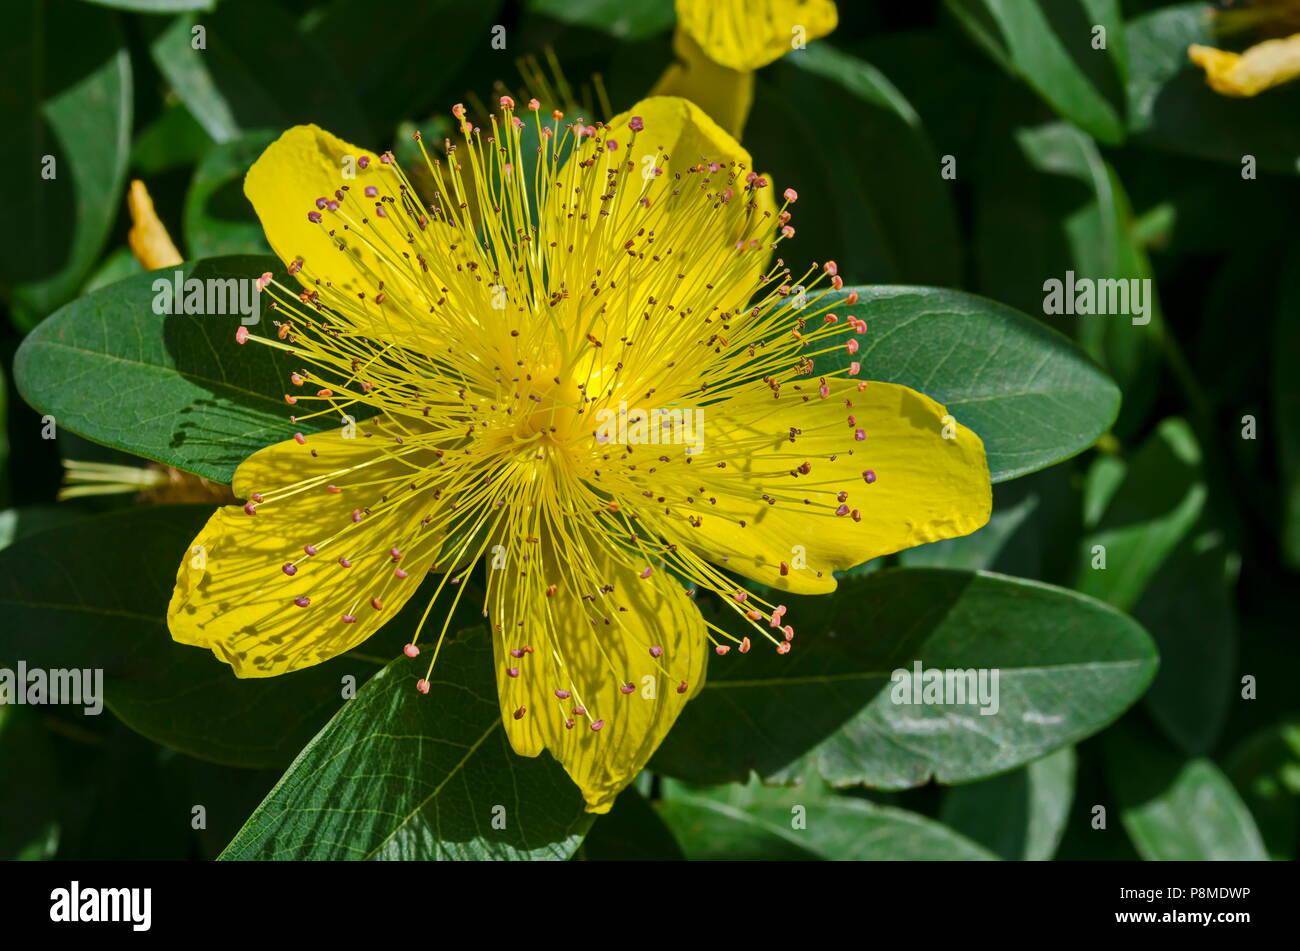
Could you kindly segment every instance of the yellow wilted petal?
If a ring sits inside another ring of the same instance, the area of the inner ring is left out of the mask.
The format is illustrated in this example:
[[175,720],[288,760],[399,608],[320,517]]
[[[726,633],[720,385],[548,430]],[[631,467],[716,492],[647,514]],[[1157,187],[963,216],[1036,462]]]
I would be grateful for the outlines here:
[[754,79],[751,71],[736,71],[720,65],[707,56],[696,41],[683,30],[674,33],[674,50],[678,60],[669,65],[651,92],[651,96],[678,96],[689,100],[697,105],[736,139],[740,139],[753,102]]
[[832,32],[838,23],[837,9],[832,0],[676,0],[678,27],[688,33],[700,46],[708,57],[720,65],[736,71],[752,71],[772,62],[791,50]]
[[494,630],[494,651],[503,721],[514,750],[530,757],[548,749],[582,790],[589,812],[607,813],[619,792],[636,777],[668,732],[687,701],[697,694],[704,680],[707,643],[703,618],[683,587],[661,570],[643,577],[623,554],[615,556],[597,538],[585,537],[562,552],[548,552],[539,566],[545,577],[530,579],[529,584],[555,584],[555,589],[523,626]]
[[683,538],[706,558],[761,583],[798,593],[824,593],[837,587],[832,573],[916,545],[969,534],[986,524],[991,510],[991,485],[982,440],[933,400],[902,385],[871,381],[861,393],[854,382],[834,381],[821,399],[815,379],[797,390],[787,385],[775,401],[767,390],[706,408],[707,441],[693,468],[724,460],[726,465],[708,486],[710,504],[693,508],[690,513],[702,517],[698,528]]
[[150,195],[144,183],[139,180],[132,180],[128,196],[128,209],[133,223],[128,233],[128,243],[136,259],[146,271],[181,264],[183,259],[163,224],[157,215]]
[[[260,450],[238,467],[233,488],[237,497],[250,500],[251,513],[239,504],[218,509],[193,541],[180,566],[168,611],[168,625],[174,641],[210,649],[240,677],[269,677],[323,662],[360,644],[399,610],[415,591],[438,551],[438,538],[434,529],[392,554],[397,545],[395,524],[419,521],[429,500],[416,496],[406,499],[396,487],[389,504],[379,501],[389,483],[398,488],[410,479],[410,468],[382,442],[382,435],[366,438],[364,431],[380,432],[377,424],[361,423],[354,438],[345,438],[346,429],[311,435],[301,445],[292,439]],[[352,512],[362,511],[361,520],[353,521]]]
[[1252,97],[1266,90],[1300,77],[1300,33],[1287,38],[1267,40],[1249,48],[1242,55],[1201,45],[1192,45],[1188,50],[1191,61],[1205,70],[1207,82],[1217,92],[1223,95],[1237,97]]

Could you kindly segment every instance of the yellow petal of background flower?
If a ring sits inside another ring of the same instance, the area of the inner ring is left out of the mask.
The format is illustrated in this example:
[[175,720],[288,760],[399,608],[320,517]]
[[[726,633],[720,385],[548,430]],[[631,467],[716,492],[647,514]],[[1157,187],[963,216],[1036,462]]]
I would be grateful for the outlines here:
[[651,96],[677,96],[693,101],[733,137],[740,139],[753,102],[754,79],[752,72],[735,70],[719,65],[707,56],[696,41],[685,31],[677,30],[673,42],[677,61],[669,65],[651,92]]
[[139,180],[132,180],[128,196],[128,208],[132,222],[128,235],[128,244],[137,260],[146,271],[181,264],[182,258],[165,227],[156,213],[152,199],[144,183]]
[[1189,59],[1205,70],[1207,82],[1217,92],[1223,95],[1237,97],[1252,97],[1263,91],[1300,77],[1300,33],[1289,38],[1268,40],[1251,47],[1241,54],[1199,45],[1189,47]]
[[679,27],[691,35],[713,61],[732,70],[753,71],[777,59],[793,48],[796,41],[807,42],[829,34],[837,25],[837,9],[832,0],[677,0],[676,8]]
[[[582,790],[589,812],[607,813],[619,792],[635,778],[664,738],[686,702],[698,692],[704,680],[707,641],[702,616],[681,585],[660,570],[645,578],[594,539],[580,538],[558,558],[553,551],[544,558],[541,578],[535,568],[517,583],[542,587],[556,583],[557,590],[527,628],[493,631],[498,690],[505,729],[516,752],[532,757],[547,748]],[[517,658],[509,653],[527,646],[534,650]],[[623,680],[632,684],[633,692],[625,694],[619,689]],[[651,657],[650,647],[663,647],[662,657]],[[571,692],[565,700],[556,696],[556,690]],[[503,596],[514,598],[513,589],[506,586]],[[614,587],[602,593],[599,584]],[[603,719],[599,731],[590,727]],[[586,714],[573,714],[580,705]]]
[[[688,468],[674,452],[672,464],[659,463],[659,475],[667,479],[670,466],[691,470],[685,477],[703,489],[694,505],[680,508],[678,514],[702,517],[700,528],[678,527],[673,535],[711,561],[764,584],[798,593],[825,593],[837,587],[832,573],[911,546],[969,534],[986,524],[991,510],[991,484],[982,442],[973,431],[951,420],[951,438],[944,438],[946,409],[931,399],[903,385],[872,382],[860,393],[855,382],[834,381],[827,399],[819,399],[815,377],[797,391],[788,383],[775,401],[768,390],[705,408],[705,445]],[[860,512],[861,522],[834,513],[841,504]],[[768,505],[764,494],[796,502]],[[794,477],[791,472],[807,461],[811,471]],[[876,480],[868,485],[862,473],[873,471]],[[792,444],[787,437],[792,428],[801,430]],[[854,439],[857,427],[867,434],[863,441]],[[791,566],[787,575],[779,573],[782,561]],[[836,494],[848,492],[842,504]]]
[[[240,504],[219,509],[195,538],[180,567],[168,612],[168,625],[175,641],[210,649],[240,677],[269,677],[323,662],[360,644],[397,612],[417,589],[439,548],[435,530],[422,532],[414,543],[404,543],[414,525],[429,513],[427,495],[395,496],[392,506],[379,502],[383,486],[347,488],[348,483],[409,480],[411,469],[385,453],[381,434],[366,439],[364,431],[379,432],[375,423],[358,423],[355,438],[343,438],[343,430],[310,435],[302,446],[292,440],[261,449],[238,467],[233,485],[236,496],[245,500],[260,492],[270,498],[250,516]],[[281,502],[271,491],[316,477],[320,480]],[[373,512],[354,524],[350,513],[367,506]],[[297,562],[297,572],[290,578],[282,569],[287,562]],[[403,552],[400,562],[392,562],[391,547]],[[317,546],[318,555],[305,556],[306,544]],[[393,570],[399,566],[410,575],[398,580]],[[303,595],[311,600],[305,608],[293,602]],[[340,493],[329,492],[327,484],[345,486]],[[337,563],[341,555],[353,564],[349,569]],[[353,624],[342,621],[344,613],[357,618]],[[383,608],[373,608],[371,598],[379,598]]]

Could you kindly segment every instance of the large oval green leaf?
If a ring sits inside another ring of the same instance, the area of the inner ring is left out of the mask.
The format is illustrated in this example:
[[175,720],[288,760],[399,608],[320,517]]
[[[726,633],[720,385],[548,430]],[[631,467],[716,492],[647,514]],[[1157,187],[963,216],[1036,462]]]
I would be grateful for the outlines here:
[[284,767],[342,704],[346,676],[361,684],[401,649],[396,643],[367,643],[354,652],[321,665],[278,678],[239,680],[211,652],[172,642],[166,626],[166,611],[176,573],[194,536],[212,510],[203,506],[168,506],[125,510],[50,528],[0,550],[0,611],[6,620],[0,634],[0,667],[25,661],[30,668],[103,669],[106,707],[134,730],[173,749],[224,764],[249,767]]
[[[1000,482],[1041,469],[1085,450],[1107,431],[1117,413],[1121,396],[1114,383],[1066,338],[1014,309],[972,294],[935,288],[876,286],[843,289],[824,298],[827,304],[838,304],[852,291],[859,293],[859,304],[847,311],[865,319],[869,328],[854,359],[862,363],[860,378],[905,384],[943,403],[959,422],[976,432],[984,442],[992,481]],[[819,367],[845,366],[849,358],[842,350],[834,359],[820,362]]]
[[[821,775],[836,785],[902,789],[930,782],[959,783],[991,776],[1024,764],[1100,730],[1138,699],[1155,673],[1156,657],[1150,638],[1136,622],[1099,601],[1044,584],[990,574],[934,569],[897,569],[845,580],[836,596],[786,598],[792,623],[806,633],[787,656],[765,649],[713,659],[702,693],[688,706],[651,764],[661,772],[706,785],[746,779],[752,769],[765,779],[789,779],[801,768],[796,759],[809,754]],[[998,672],[997,704],[968,702],[896,704],[898,685],[918,662],[924,668]]]
[[[340,424],[329,418],[292,425],[282,395],[295,362],[269,347],[236,344],[235,334],[242,318],[238,314],[160,315],[153,312],[156,280],[250,280],[269,270],[283,275],[278,261],[269,257],[226,257],[193,262],[132,277],[82,297],[55,313],[24,341],[15,358],[15,382],[27,401],[39,411],[55,416],[57,423],[94,441],[229,484],[241,460],[266,445],[290,438],[295,431],[315,431]],[[261,314],[260,333],[273,334],[269,314]]]
[[226,850],[224,859],[406,859],[567,859],[577,849],[593,817],[583,811],[582,795],[551,757],[528,758],[515,755],[503,730],[492,674],[491,644],[482,636],[443,644],[428,697],[415,691],[416,668],[404,657],[379,672],[306,748]]

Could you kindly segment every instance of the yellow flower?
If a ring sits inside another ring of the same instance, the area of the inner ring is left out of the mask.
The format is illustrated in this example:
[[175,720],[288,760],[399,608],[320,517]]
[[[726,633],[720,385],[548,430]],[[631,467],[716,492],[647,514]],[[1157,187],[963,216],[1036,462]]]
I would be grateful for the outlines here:
[[[273,676],[321,662],[363,642],[413,596],[426,573],[434,590],[409,647],[417,690],[428,692],[437,653],[472,565],[484,563],[483,611],[492,629],[503,723],[515,750],[530,757],[548,748],[582,790],[589,810],[603,813],[646,762],[704,679],[706,651],[789,650],[796,622],[777,601],[780,592],[825,593],[837,586],[832,572],[905,547],[972,532],[988,519],[991,487],[981,441],[963,426],[944,439],[944,407],[901,385],[858,382],[849,369],[809,376],[811,362],[854,351],[864,323],[824,297],[839,281],[832,263],[796,276],[770,253],[789,236],[790,191],[780,207],[741,146],[686,99],[648,98],[604,127],[544,119],[505,100],[489,129],[473,128],[457,108],[466,139],[429,165],[438,192],[421,201],[391,155],[368,153],[314,126],[291,128],[252,166],[244,186],[273,247],[302,285],[293,289],[263,277],[277,316],[275,333],[235,339],[280,348],[300,361],[287,397],[299,419],[327,416],[346,422],[338,431],[301,435],[253,454],[237,470],[233,490],[247,504],[223,508],[202,529],[179,571],[168,619],[175,640],[209,648],[241,677]],[[692,598],[713,591],[750,627],[743,638],[707,624]],[[747,592],[724,569],[768,587]]]
[[1191,45],[1188,51],[1190,60],[1205,71],[1207,82],[1217,92],[1225,96],[1252,97],[1266,90],[1300,77],[1300,31],[1300,6],[1300,0],[1254,0],[1249,8],[1220,11],[1216,16],[1216,25],[1221,32],[1238,32],[1249,27],[1270,38],[1249,47],[1241,54],[1198,44]]
[[676,0],[677,26],[674,36],[674,51],[679,61],[670,65],[651,92],[657,96],[681,96],[693,101],[734,136],[739,138],[753,101],[753,72],[806,43],[831,33],[837,25],[837,10],[833,0]]

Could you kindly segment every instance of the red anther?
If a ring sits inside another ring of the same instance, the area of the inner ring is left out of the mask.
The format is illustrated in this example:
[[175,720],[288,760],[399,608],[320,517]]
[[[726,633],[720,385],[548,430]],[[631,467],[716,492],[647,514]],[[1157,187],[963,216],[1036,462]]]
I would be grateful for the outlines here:
[[635,687],[632,683],[628,682],[621,685],[619,689],[624,694],[630,694],[634,691]]
[[586,711],[585,707],[580,706],[576,706],[572,709],[572,713],[576,716],[582,716],[586,715]]
[[857,384],[857,388],[859,392],[863,392],[867,389],[867,385],[868,385],[866,381],[861,381]]
[[520,658],[524,656],[524,652],[522,648],[516,648],[509,651],[510,655],[515,658]]
[[338,486],[332,485],[327,485],[326,490],[329,492],[337,494],[342,491]]
[[744,637],[741,642],[739,649],[739,653],[748,653],[751,647],[751,642],[748,637]]
[[833,276],[837,274],[838,270],[836,262],[832,261],[826,261],[823,267],[824,272],[828,275]]
[[338,563],[341,567],[348,568],[352,567],[352,563],[345,557],[340,556],[338,560]]
[[522,719],[526,712],[526,706],[520,706],[513,714],[513,718],[517,720]]
[[819,387],[819,395],[821,399],[827,399],[831,393],[828,385],[823,382]]
[[567,700],[571,695],[570,691],[562,689],[557,689],[553,692],[557,698],[561,700]]
[[264,501],[264,497],[261,493],[250,493],[250,500],[255,503],[260,503]]
[[858,340],[850,338],[846,345],[846,349],[850,356],[857,353],[860,347]]
[[759,620],[762,618],[762,614],[756,610],[752,609],[746,612],[746,617],[751,620]]
[[663,646],[655,645],[649,648],[649,653],[651,657],[658,658],[662,656],[664,652]]
[[683,694],[687,691],[688,687],[687,681],[681,681],[675,691],[679,694]]
[[652,567],[648,566],[638,575],[643,579],[649,578],[652,573]]
[[793,188],[787,188],[783,194],[786,201],[792,203],[796,202],[798,199],[798,194]]
[[792,646],[789,641],[783,641],[778,643],[776,650],[778,654],[785,654],[789,652]]
[[534,648],[530,646],[526,645],[522,648],[524,653],[529,654],[534,653]]
[[786,225],[781,228],[781,235],[787,239],[792,239],[795,235],[795,230],[792,226]]
[[598,731],[602,729],[605,723],[604,719],[600,719],[593,722],[589,728],[593,731]]
[[509,96],[501,96],[499,101],[501,109],[506,110],[513,109],[515,105],[513,98]]
[[720,656],[724,656],[730,651],[730,647],[727,645],[720,644],[715,646],[715,653]]
[[306,596],[299,596],[294,599],[294,604],[300,607],[307,607],[310,603],[310,598]]
[[552,111],[551,116],[554,120],[558,120],[563,119],[564,113],[560,110],[557,109]]
[[425,679],[421,679],[417,681],[416,688],[421,694],[428,694],[431,686],[429,681]]
[[307,216],[309,221],[313,223],[320,223],[322,220],[322,216],[319,211],[313,211],[309,211]]
[[565,725],[566,729],[572,729],[575,723],[574,719],[570,718],[566,718]]
[[283,573],[288,576],[294,576],[297,572],[297,566],[292,563],[285,563],[282,567]]
[[290,275],[296,275],[301,269],[304,263],[302,259],[296,259],[290,263],[287,270]]
[[528,101],[527,108],[531,111],[538,111],[540,107],[540,102],[535,98],[533,98]]
[[864,481],[868,484],[873,484],[876,480],[876,473],[872,470],[865,470],[863,474]]
[[452,113],[455,118],[460,119],[464,119],[466,112],[465,107],[462,103],[457,103],[452,108]]
[[350,516],[352,521],[355,523],[359,523],[363,517],[363,513],[358,509],[354,509]]
[[382,601],[378,598],[372,598],[370,602],[371,605],[374,610],[379,611],[383,609],[383,605]]
[[806,461],[797,467],[797,471],[802,474],[806,475],[810,473],[811,467],[810,462]]
[[836,508],[835,513],[838,516],[844,516],[849,514],[849,507],[845,504],[841,504]]
[[861,514],[859,510],[855,509],[851,511],[851,518],[856,522],[861,522]]
[[788,576],[790,569],[789,565],[785,562],[781,562],[779,567],[780,575],[783,576]]
[[349,614],[345,614],[341,616],[342,622],[347,623],[355,623],[357,619],[353,616]]
[[634,132],[641,132],[644,128],[644,123],[642,117],[638,116],[634,116],[629,121],[629,129]]
[[241,325],[236,331],[235,335],[235,339],[238,344],[244,344],[249,337],[249,332],[246,327]]
[[848,375],[855,376],[859,374],[861,368],[860,366],[860,362],[856,361],[852,361],[848,371]]
[[298,402],[297,398],[289,394],[284,394],[284,399],[287,405],[294,405]]
[[555,596],[558,590],[558,586],[555,584],[551,584],[547,586],[545,594],[548,598]]
[[317,397],[323,398],[327,398],[331,397],[335,394],[331,389],[325,388],[317,391]]
[[304,545],[304,553],[310,556],[314,556],[318,553],[318,549],[308,543],[307,545]]
[[793,627],[789,625],[785,625],[781,629],[787,641],[791,641],[794,636],[794,631]]
[[748,597],[748,592],[741,590],[737,590],[733,595],[734,599],[739,603],[744,603]]
[[855,431],[854,436],[855,441],[863,441],[867,438],[864,430],[860,428]]
[[292,372],[290,378],[291,382],[296,386],[300,386],[304,383],[304,378],[296,372]]
[[419,655],[420,651],[418,646],[413,643],[408,643],[403,649],[404,654],[408,657],[414,658]]
[[294,433],[293,439],[299,444],[305,444],[307,438],[301,433]]
[[839,290],[843,288],[844,284],[842,277],[837,275],[832,277],[831,283],[833,290]]
[[389,553],[391,558],[394,562],[400,560],[403,556],[399,549],[391,548]]
[[517,678],[519,675],[519,667],[512,667],[507,670],[508,676],[512,678]]
[[408,573],[404,570],[400,568],[396,568],[394,571],[394,576],[399,579],[404,579],[408,577]]
[[846,304],[850,306],[856,304],[859,298],[859,295],[857,291],[851,291],[846,299]]

